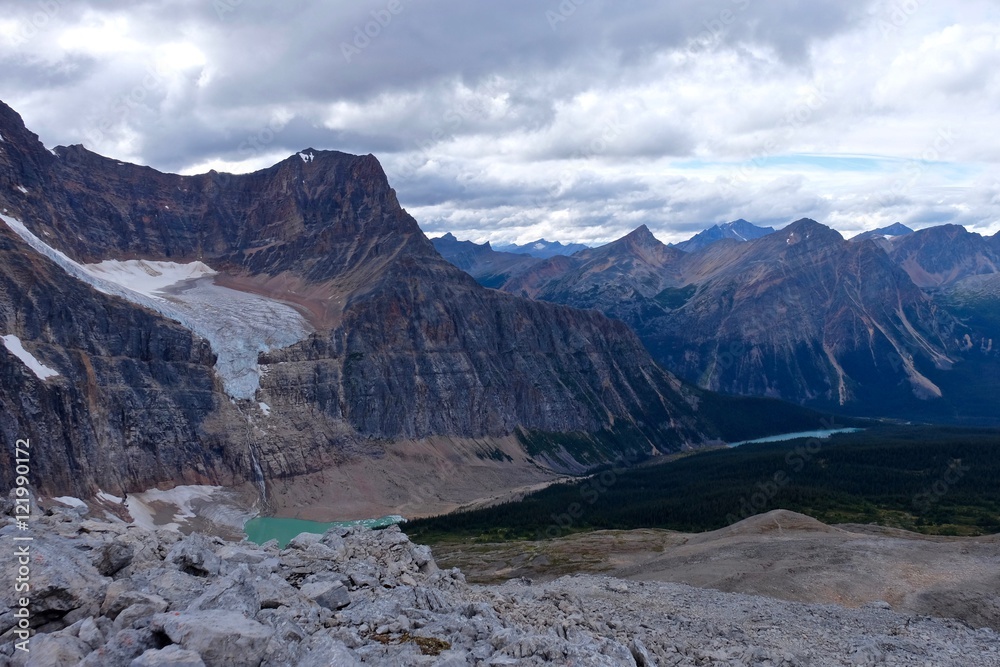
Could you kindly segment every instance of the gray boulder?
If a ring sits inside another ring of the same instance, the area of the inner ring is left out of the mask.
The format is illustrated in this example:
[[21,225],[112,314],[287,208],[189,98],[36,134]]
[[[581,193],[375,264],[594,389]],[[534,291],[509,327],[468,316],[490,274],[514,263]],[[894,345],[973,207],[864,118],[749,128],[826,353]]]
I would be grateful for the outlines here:
[[253,617],[262,609],[257,589],[246,565],[241,564],[229,575],[217,582],[210,585],[203,594],[194,600],[188,607],[189,611],[221,609],[240,613],[248,617]]
[[182,572],[201,577],[218,575],[221,569],[222,561],[215,553],[208,539],[199,534],[192,534],[185,537],[172,547],[167,556],[167,561],[177,566]]
[[30,642],[30,651],[23,663],[14,662],[25,667],[52,667],[58,665],[77,665],[91,650],[81,639],[61,633],[36,635]]
[[298,667],[361,667],[362,664],[356,654],[349,649],[345,644],[328,636],[317,636],[310,643],[305,653],[298,661]]
[[138,629],[125,629],[113,635],[108,643],[89,654],[79,663],[80,667],[128,667],[134,659],[150,648],[157,648],[157,641],[153,634],[148,628]]
[[236,612],[220,610],[180,612],[159,614],[153,617],[150,627],[153,631],[164,634],[174,643],[199,654],[207,667],[226,667],[237,665],[244,667],[258,667],[261,663],[274,630]]
[[184,649],[176,645],[171,645],[161,649],[149,649],[130,663],[129,667],[205,667],[205,663],[197,652]]
[[301,592],[304,596],[314,601],[322,607],[331,610],[338,610],[348,606],[351,602],[350,596],[345,586],[338,581],[330,581],[307,584],[302,587]]
[[99,573],[109,577],[117,573],[130,564],[135,554],[135,549],[131,544],[118,541],[114,541],[105,543],[93,553],[93,564]]

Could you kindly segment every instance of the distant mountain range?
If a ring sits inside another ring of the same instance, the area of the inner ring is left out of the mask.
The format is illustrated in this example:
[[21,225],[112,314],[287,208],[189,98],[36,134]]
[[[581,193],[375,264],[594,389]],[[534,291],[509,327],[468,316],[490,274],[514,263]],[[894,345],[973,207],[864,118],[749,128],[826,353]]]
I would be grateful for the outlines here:
[[476,277],[477,281],[485,287],[497,288],[504,284],[511,276],[522,272],[541,261],[539,258],[523,253],[505,252],[494,250],[489,242],[478,244],[471,241],[459,241],[451,232],[430,240],[441,255],[457,267]]
[[579,251],[588,249],[589,246],[577,243],[563,244],[557,241],[551,242],[544,239],[540,239],[523,245],[511,244],[499,244],[494,248],[499,252],[506,252],[518,254],[525,254],[544,259],[559,255],[571,255]]
[[739,219],[728,223],[717,224],[700,232],[686,241],[672,245],[685,252],[693,252],[704,248],[720,240],[729,239],[740,241],[750,241],[774,232],[773,227],[760,227],[743,219]]
[[700,386],[729,393],[778,397],[795,402],[856,413],[993,422],[1000,421],[1000,372],[996,374],[998,332],[989,313],[1000,304],[989,300],[994,284],[982,281],[1000,268],[1000,236],[986,238],[949,225],[913,232],[900,223],[846,240],[840,234],[816,221],[802,219],[776,232],[740,221],[711,228],[684,243],[689,252],[660,243],[644,225],[617,241],[567,257],[557,257],[509,271],[501,289],[532,298],[599,310],[633,327],[659,364]]

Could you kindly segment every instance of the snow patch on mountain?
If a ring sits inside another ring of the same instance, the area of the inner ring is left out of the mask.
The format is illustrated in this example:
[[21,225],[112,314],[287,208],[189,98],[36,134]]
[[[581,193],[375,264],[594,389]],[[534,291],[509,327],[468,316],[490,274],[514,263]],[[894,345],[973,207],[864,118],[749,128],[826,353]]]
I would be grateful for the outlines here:
[[6,335],[1,337],[6,348],[10,352],[25,364],[39,379],[44,380],[50,377],[54,377],[59,375],[58,371],[46,366],[24,348],[20,339],[15,335]]
[[265,297],[214,285],[215,270],[200,262],[182,264],[144,260],[109,260],[96,264],[80,264],[38,238],[17,219],[0,215],[1,219],[36,251],[52,260],[70,275],[106,294],[117,296],[174,320],[208,341],[217,356],[215,371],[222,380],[224,389],[229,396],[239,399],[252,399],[259,387],[261,371],[256,361],[260,353],[289,346],[307,337],[313,329],[293,307]]

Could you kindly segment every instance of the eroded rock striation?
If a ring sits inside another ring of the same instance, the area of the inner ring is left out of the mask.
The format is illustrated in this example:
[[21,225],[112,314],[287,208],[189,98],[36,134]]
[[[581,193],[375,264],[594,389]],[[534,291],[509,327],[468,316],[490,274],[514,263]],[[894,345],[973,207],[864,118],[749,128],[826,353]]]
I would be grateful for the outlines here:
[[[428,547],[413,544],[397,527],[382,530],[334,529],[323,535],[301,534],[281,550],[275,544],[227,543],[204,535],[154,531],[85,517],[80,510],[56,509],[32,519],[31,625],[30,654],[16,649],[16,604],[8,590],[0,601],[0,665],[80,665],[106,667],[165,665],[262,667],[384,665],[431,666],[568,664],[586,666],[715,665],[952,665],[994,667],[1000,663],[1000,637],[994,631],[945,620],[895,614],[883,604],[850,610],[833,605],[810,605],[690,588],[685,585],[628,581],[602,576],[568,576],[540,585],[521,578],[496,586],[469,586],[459,570],[439,570]],[[6,541],[16,529],[6,516],[0,535]]]

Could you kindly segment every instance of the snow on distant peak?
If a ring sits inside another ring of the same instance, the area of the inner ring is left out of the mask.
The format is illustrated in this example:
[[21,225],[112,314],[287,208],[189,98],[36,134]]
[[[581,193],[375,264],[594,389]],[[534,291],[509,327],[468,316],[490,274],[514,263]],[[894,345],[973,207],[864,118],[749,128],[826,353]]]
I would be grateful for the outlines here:
[[310,152],[306,153],[307,152],[301,152],[297,155],[304,161],[302,162],[308,163],[314,160],[314,154]]
[[271,412],[271,408],[268,404],[263,402],[259,402],[258,405],[261,411],[265,416],[269,416]]
[[24,348],[20,339],[15,335],[6,335],[1,338],[8,351],[22,361],[38,378],[42,380],[59,375],[58,371],[46,366]]
[[28,194],[29,191],[27,189],[20,185],[19,185],[15,188],[24,194]]
[[6,142],[5,141],[3,137],[1,133],[0,136],[0,143]]

